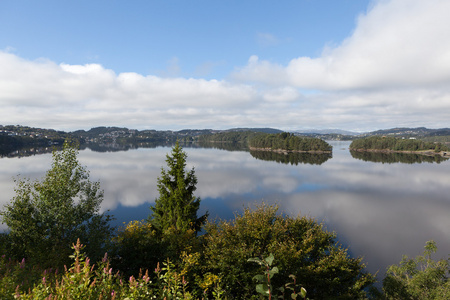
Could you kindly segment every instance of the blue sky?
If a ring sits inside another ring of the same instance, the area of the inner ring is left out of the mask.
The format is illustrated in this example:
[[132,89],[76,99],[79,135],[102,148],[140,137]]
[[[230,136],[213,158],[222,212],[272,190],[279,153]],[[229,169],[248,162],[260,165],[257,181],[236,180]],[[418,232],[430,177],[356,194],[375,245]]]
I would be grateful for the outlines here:
[[257,127],[274,127],[287,130],[337,128],[360,131],[403,126],[449,127],[450,107],[450,38],[448,34],[450,2],[445,0],[372,0],[216,1],[24,1],[1,0],[0,5],[0,68],[0,124],[18,124],[67,130],[86,129],[96,126],[121,126],[140,129],[159,129]]

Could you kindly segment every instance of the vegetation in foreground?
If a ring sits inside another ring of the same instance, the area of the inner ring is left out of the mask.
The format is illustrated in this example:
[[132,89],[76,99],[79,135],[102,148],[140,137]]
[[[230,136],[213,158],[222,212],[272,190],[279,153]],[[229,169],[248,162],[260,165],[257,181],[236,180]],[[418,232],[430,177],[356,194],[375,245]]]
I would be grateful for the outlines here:
[[[449,260],[432,261],[431,254],[437,250],[433,242],[427,243],[424,255],[414,259],[404,258],[399,265],[390,266],[383,282],[383,289],[376,294],[368,292],[375,280],[374,275],[365,272],[362,258],[350,258],[346,249],[337,243],[335,233],[326,231],[322,224],[313,219],[299,216],[294,218],[279,214],[276,206],[258,205],[253,209],[247,208],[233,220],[206,221],[206,215],[197,217],[200,199],[194,196],[196,180],[194,171],[184,171],[186,155],[177,144],[167,159],[169,170],[162,170],[158,183],[160,195],[148,221],[132,221],[114,235],[109,225],[109,216],[97,213],[103,195],[98,184],[90,182],[88,172],[77,161],[75,148],[66,143],[63,151],[54,153],[52,167],[42,181],[33,182],[18,180],[16,195],[0,214],[1,220],[9,226],[11,231],[0,236],[0,299],[263,299],[363,299],[378,297],[382,299],[447,299],[450,293]],[[201,224],[205,234],[197,235]],[[82,245],[77,236],[85,240],[86,246]],[[106,249],[110,255],[99,256]],[[68,251],[73,253],[69,258]]]

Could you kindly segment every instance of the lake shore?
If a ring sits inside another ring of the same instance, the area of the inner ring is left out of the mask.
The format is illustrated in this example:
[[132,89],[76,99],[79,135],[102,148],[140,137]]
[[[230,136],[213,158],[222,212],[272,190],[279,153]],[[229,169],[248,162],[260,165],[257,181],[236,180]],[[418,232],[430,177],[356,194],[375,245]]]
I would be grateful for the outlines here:
[[446,151],[434,152],[436,151],[431,150],[411,151],[405,151],[386,149],[361,149],[349,148],[350,151],[365,152],[387,153],[396,153],[413,154],[417,154],[429,156],[434,156],[439,155],[443,157],[450,158],[450,152]]
[[300,151],[302,150],[291,150],[279,149],[263,148],[249,147],[249,150],[254,151],[263,151],[280,153],[284,154],[295,153],[306,153],[321,154],[325,154],[332,153],[332,151],[314,150]]

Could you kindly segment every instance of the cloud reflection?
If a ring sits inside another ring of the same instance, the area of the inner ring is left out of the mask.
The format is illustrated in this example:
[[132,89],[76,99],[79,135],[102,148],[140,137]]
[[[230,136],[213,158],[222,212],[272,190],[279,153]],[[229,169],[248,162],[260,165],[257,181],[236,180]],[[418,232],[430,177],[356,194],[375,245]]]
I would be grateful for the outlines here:
[[[450,165],[448,161],[437,164],[381,164],[353,159],[348,151],[348,143],[336,142],[334,146],[333,157],[321,165],[300,164],[296,166],[255,159],[247,152],[197,148],[184,148],[188,155],[188,168],[195,167],[198,182],[196,195],[202,197],[201,214],[208,209],[211,217],[232,218],[234,212],[240,212],[244,206],[263,201],[280,205],[280,210],[294,217],[300,213],[325,222],[327,229],[337,231],[339,240],[355,255],[364,255],[370,272],[379,270],[382,277],[387,265],[399,262],[403,253],[412,256],[421,253],[426,241],[434,239],[440,250],[437,257],[446,257],[450,248],[450,218],[450,200],[448,193],[450,178]],[[150,212],[149,207],[158,196],[156,184],[170,147],[151,148],[117,152],[101,153],[88,150],[80,151],[79,160],[90,170],[91,180],[99,180],[106,194],[101,210],[110,210],[121,221],[146,218]],[[35,178],[42,176],[50,166],[51,154],[25,158],[0,159],[0,188],[2,192],[0,204],[6,204],[14,195],[14,184],[11,178],[18,174]]]

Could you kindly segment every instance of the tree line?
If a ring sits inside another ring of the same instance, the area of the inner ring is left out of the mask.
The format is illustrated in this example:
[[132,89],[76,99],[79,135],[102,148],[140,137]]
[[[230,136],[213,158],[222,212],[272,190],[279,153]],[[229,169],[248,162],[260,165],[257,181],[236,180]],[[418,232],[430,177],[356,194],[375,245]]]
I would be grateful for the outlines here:
[[406,139],[391,137],[375,136],[355,140],[349,145],[350,150],[380,150],[403,151],[422,151],[431,150],[436,152],[445,151],[449,151],[449,148],[445,145],[441,143],[426,142],[426,141],[415,139]]
[[267,134],[254,136],[249,139],[249,145],[251,148],[264,149],[278,150],[293,151],[312,151],[331,152],[333,147],[326,142],[318,138],[296,136],[296,135],[289,133],[285,132],[278,134]]
[[424,255],[414,259],[404,258],[399,264],[389,267],[381,291],[374,289],[375,276],[365,271],[364,259],[350,257],[348,250],[337,242],[336,233],[327,231],[322,223],[305,216],[290,217],[279,213],[277,207],[262,203],[253,208],[247,207],[242,214],[237,214],[233,220],[209,221],[208,213],[198,216],[201,199],[195,195],[197,181],[194,168],[186,170],[187,155],[177,143],[166,157],[167,169],[162,168],[157,184],[159,196],[150,208],[148,220],[132,221],[117,230],[110,225],[111,215],[99,212],[103,194],[98,182],[91,182],[88,170],[77,161],[77,147],[66,142],[62,151],[54,151],[52,165],[42,180],[17,179],[16,194],[0,213],[1,220],[10,230],[0,235],[0,299],[258,299],[262,298],[304,299],[447,299],[450,294],[450,283],[448,279],[449,264],[447,260],[433,261],[430,255],[437,250],[433,242],[427,243]]
[[422,163],[440,163],[448,160],[449,158],[438,155],[425,155],[414,153],[400,153],[396,152],[392,153],[379,152],[363,151],[355,151],[353,149],[350,153],[353,158],[371,162],[388,163],[386,164],[399,163],[411,164]]
[[240,131],[236,132],[225,132],[208,135],[199,136],[199,141],[204,143],[208,142],[210,143],[214,142],[227,143],[241,143],[246,145],[251,148],[255,148],[269,150],[298,151],[311,151],[332,152],[332,146],[318,138],[297,136],[291,133],[286,132],[278,133],[267,133],[248,131]]
[[261,135],[265,135],[265,133],[252,131],[231,131],[227,132],[221,132],[213,134],[210,134],[199,136],[199,142],[203,143],[207,143],[207,142],[211,143],[215,142],[216,143],[239,143],[248,144],[249,139],[255,136]]

